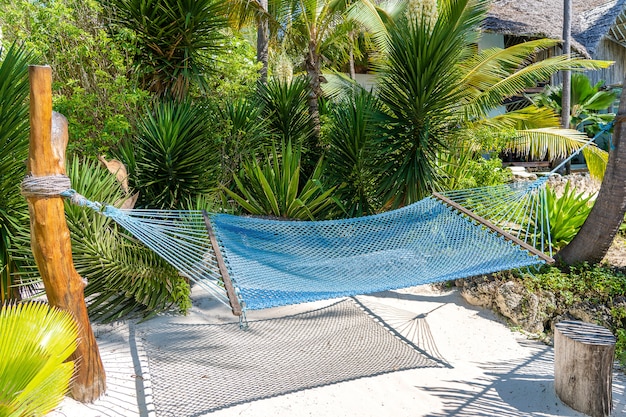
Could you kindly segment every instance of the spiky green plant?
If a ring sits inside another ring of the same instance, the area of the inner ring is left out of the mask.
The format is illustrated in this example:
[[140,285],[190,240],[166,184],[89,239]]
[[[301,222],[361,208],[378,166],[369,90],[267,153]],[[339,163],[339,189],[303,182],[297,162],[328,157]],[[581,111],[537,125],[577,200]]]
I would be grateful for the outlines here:
[[271,216],[295,219],[313,220],[323,218],[335,209],[335,200],[331,197],[335,187],[324,190],[320,181],[323,165],[321,160],[317,165],[311,176],[301,185],[301,180],[300,148],[288,142],[282,145],[280,151],[273,144],[270,152],[260,161],[254,158],[243,164],[241,171],[233,177],[236,187],[235,192],[224,187],[223,191],[248,213],[255,215]]
[[29,92],[27,65],[33,61],[33,57],[24,48],[13,45],[7,50],[0,49],[0,191],[0,250],[0,304],[11,298],[19,298],[19,293],[12,284],[19,282],[18,278],[20,267],[12,252],[15,247],[15,235],[29,230],[28,210],[26,201],[20,194],[20,184],[25,174],[25,167],[24,162],[27,158],[28,148],[29,122],[28,113],[29,109],[27,100]]
[[[387,62],[381,67],[378,91],[385,112],[380,124],[379,166],[382,179],[377,186],[380,196],[396,207],[419,200],[432,190],[441,187],[443,178],[437,164],[444,160],[441,155],[451,149],[460,149],[458,141],[471,136],[462,130],[491,128],[496,129],[515,128],[518,136],[527,142],[543,136],[555,141],[568,142],[567,147],[577,149],[581,147],[576,130],[558,130],[558,119],[553,112],[534,109],[509,113],[495,117],[489,117],[489,112],[500,106],[504,99],[522,93],[525,88],[534,86],[538,79],[548,79],[554,72],[565,69],[594,69],[609,66],[608,62],[577,59],[559,56],[535,62],[530,60],[535,52],[553,47],[559,41],[542,39],[528,42],[505,49],[493,48],[482,51],[476,51],[480,24],[488,11],[489,2],[485,0],[441,0],[437,2],[438,14],[436,21],[424,15],[410,19],[404,14],[385,14],[370,3],[370,8],[361,10],[359,16],[365,24],[382,32],[372,38],[380,41],[379,50],[386,52]],[[377,10],[374,14],[366,14],[366,10]],[[556,128],[551,130],[537,130],[548,127]]]
[[[94,319],[104,321],[118,319],[132,312],[148,315],[163,311],[175,306],[183,312],[189,307],[189,285],[172,266],[168,264],[156,254],[130,236],[109,219],[89,209],[66,203],[66,216],[71,235],[74,264],[78,272],[88,283],[85,292],[90,316]],[[110,204],[121,204],[126,197],[116,180],[106,169],[92,161],[75,158],[71,161],[68,172],[73,188],[79,193],[94,201],[99,201]]]
[[587,218],[593,205],[592,195],[585,196],[574,188],[567,182],[562,194],[558,195],[556,191],[549,187],[546,190],[546,208],[549,220],[549,228],[552,247],[558,250],[568,244],[576,235]]
[[263,115],[268,121],[270,130],[286,142],[290,141],[294,144],[306,144],[311,137],[311,121],[307,109],[307,99],[309,92],[309,85],[307,79],[303,77],[296,77],[290,82],[275,78],[271,78],[268,83],[259,86],[259,99],[263,108]]
[[141,75],[145,87],[161,95],[170,95],[180,100],[186,97],[192,86],[206,87],[205,75],[211,71],[215,60],[222,48],[223,31],[227,26],[227,3],[219,0],[118,0],[106,1],[100,0],[104,7],[110,8],[115,25],[132,30],[136,40],[135,70]]
[[74,361],[66,361],[77,347],[78,326],[69,313],[57,309],[40,302],[29,303],[9,304],[3,305],[0,310],[0,378],[0,416],[15,417],[42,416],[56,408],[67,392],[74,368]]
[[375,178],[371,152],[375,136],[374,115],[378,111],[376,97],[358,86],[352,86],[353,92],[334,105],[331,112],[332,126],[327,135],[329,144],[325,159],[326,166],[325,175],[332,183],[339,185],[334,196],[341,201],[347,216],[354,217],[376,213],[381,204],[376,201],[374,192]]
[[128,165],[130,183],[140,194],[137,206],[156,208],[180,208],[183,199],[208,192],[216,185],[218,177],[215,171],[219,167],[220,145],[215,143],[207,124],[207,116],[202,106],[193,104],[188,101],[179,102],[167,100],[156,104],[153,110],[142,117],[138,124],[137,137],[125,144],[120,151],[120,158]]

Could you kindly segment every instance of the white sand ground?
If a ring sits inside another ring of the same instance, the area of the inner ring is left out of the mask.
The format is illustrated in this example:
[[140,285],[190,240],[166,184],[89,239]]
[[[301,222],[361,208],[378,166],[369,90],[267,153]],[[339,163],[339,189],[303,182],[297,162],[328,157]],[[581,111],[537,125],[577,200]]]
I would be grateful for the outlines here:
[[[426,285],[392,293],[378,300],[375,296],[359,297],[366,304],[370,301],[379,302],[419,314],[429,312],[426,318],[433,340],[440,354],[449,363],[450,367],[412,369],[352,380],[244,403],[202,415],[221,417],[241,416],[268,417],[299,416],[336,417],[473,416],[583,416],[562,403],[554,392],[553,349],[510,329],[490,311],[469,306],[455,290],[441,292]],[[141,329],[171,323],[223,323],[233,321],[228,308],[214,301],[200,291],[193,290],[194,306],[188,316],[160,316],[142,323],[120,323],[96,326],[95,330],[107,375],[108,392],[94,404],[79,404],[68,397],[49,417],[177,416],[171,412],[164,414],[154,409],[149,369],[141,343],[129,343]],[[621,371],[615,370],[613,380],[613,416],[626,416],[626,379]],[[277,317],[304,311],[321,305],[316,303],[249,312],[249,320]]]

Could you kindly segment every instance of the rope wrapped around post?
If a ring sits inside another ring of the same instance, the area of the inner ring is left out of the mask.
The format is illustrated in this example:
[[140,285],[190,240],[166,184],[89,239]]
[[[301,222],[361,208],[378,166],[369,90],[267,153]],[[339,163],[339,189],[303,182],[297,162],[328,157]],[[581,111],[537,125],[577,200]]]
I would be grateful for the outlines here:
[[88,207],[98,212],[102,211],[103,207],[101,203],[89,200],[71,188],[70,178],[65,175],[59,175],[39,176],[27,175],[22,182],[21,187],[21,194],[26,198],[33,197],[37,198],[54,197],[64,197],[74,204],[80,206]]

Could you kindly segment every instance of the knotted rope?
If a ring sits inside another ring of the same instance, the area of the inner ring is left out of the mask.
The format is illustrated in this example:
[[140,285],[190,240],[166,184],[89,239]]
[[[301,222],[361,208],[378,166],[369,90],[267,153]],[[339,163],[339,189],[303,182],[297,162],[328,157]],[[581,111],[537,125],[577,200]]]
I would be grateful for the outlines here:
[[21,193],[25,198],[34,197],[61,197],[68,198],[74,204],[91,208],[96,211],[101,211],[102,207],[102,203],[90,201],[86,198],[71,188],[71,182],[68,176],[62,174],[42,176],[34,176],[30,174],[23,179],[21,186]]

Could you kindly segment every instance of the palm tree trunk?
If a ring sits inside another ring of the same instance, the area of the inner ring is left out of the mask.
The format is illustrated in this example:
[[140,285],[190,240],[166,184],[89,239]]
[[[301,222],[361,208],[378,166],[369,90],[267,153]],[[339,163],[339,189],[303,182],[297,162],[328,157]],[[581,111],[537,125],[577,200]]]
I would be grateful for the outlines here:
[[320,58],[317,52],[317,45],[312,39],[309,43],[309,49],[305,59],[305,65],[310,84],[310,89],[308,101],[309,111],[312,123],[313,139],[315,144],[319,146],[319,142],[321,126],[318,101],[322,94],[321,83],[321,79]]
[[[258,17],[257,36],[257,61],[262,63],[262,66],[259,71],[259,82],[263,84],[267,84],[268,68],[268,60],[269,38],[269,27],[268,20],[266,15],[262,15]],[[259,0],[259,4],[263,10],[263,13],[267,13],[268,9],[268,0]]]
[[610,151],[608,164],[599,193],[593,208],[578,234],[572,241],[557,254],[557,260],[570,265],[582,262],[596,263],[601,261],[606,254],[614,239],[624,218],[626,211],[626,140],[626,88],[622,92],[613,137],[613,146]]

